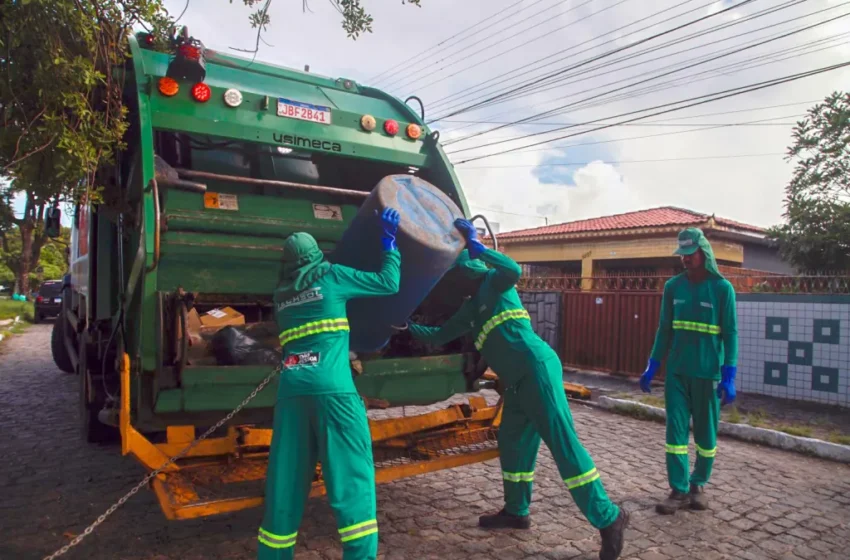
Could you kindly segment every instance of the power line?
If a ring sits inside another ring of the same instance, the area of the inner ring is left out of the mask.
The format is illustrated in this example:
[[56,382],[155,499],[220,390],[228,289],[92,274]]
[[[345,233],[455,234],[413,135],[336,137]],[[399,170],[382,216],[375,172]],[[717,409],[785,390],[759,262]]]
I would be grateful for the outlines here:
[[[559,88],[574,83],[598,77],[632,68],[695,50],[704,48],[707,44],[701,44],[678,51],[632,64],[624,68],[617,68],[600,73],[596,73],[592,76],[579,79],[579,76],[601,69],[607,66],[615,65],[630,59],[642,56],[651,52],[669,47],[679,43],[687,41],[700,36],[720,30],[761,17],[785,8],[790,7],[790,3],[789,4],[761,12],[752,15],[718,27],[711,30],[706,30],[630,55],[589,68],[579,72],[567,75],[543,85],[534,88],[533,91],[539,93],[553,89],[557,87]],[[753,30],[748,31],[740,35],[725,38],[714,42],[713,45],[731,40],[767,29],[812,16],[838,7],[838,5],[807,14],[769,25]],[[504,103],[520,96],[519,95],[510,95],[487,105],[494,105]],[[668,68],[673,68],[687,62],[687,61],[670,64],[657,70],[659,71]],[[555,99],[564,99],[578,95],[576,93],[557,98]],[[700,55],[690,60],[697,60],[707,55]],[[604,85],[611,85],[624,80],[618,80]],[[582,91],[591,91],[597,87],[593,87]],[[780,33],[773,36],[774,38],[782,34]],[[806,0],[791,0],[797,2]],[[729,48],[734,51],[734,46]],[[687,68],[679,68],[680,71]],[[706,53],[710,56],[713,53]],[[439,116],[435,121],[440,120]]]
[[[658,123],[630,123],[619,126],[638,127],[691,127],[721,125],[726,126],[783,126],[794,125],[794,122],[769,123],[703,123],[681,124],[660,122]],[[525,123],[519,126],[563,126],[571,124],[566,122],[531,122]],[[449,122],[479,124],[512,124],[504,121],[469,121],[461,120],[459,121],[445,121]],[[602,125],[607,123],[598,123]]]
[[[432,109],[446,104],[449,99],[462,99],[488,88],[488,82],[504,81],[502,79],[518,72],[511,80],[555,64],[572,57],[568,56],[535,68],[529,68],[527,64],[496,76],[482,83],[478,88],[466,89],[461,92],[443,97],[428,104]],[[692,2],[695,0],[686,0],[674,6],[661,10],[650,15],[559,51],[538,60],[531,65],[536,66],[544,61],[597,40],[608,35],[616,33],[627,28]],[[710,0],[709,2],[690,10],[655,23],[648,25],[624,35],[586,49],[574,54],[579,54],[607,45],[645,30],[665,23],[691,13],[708,7],[716,3],[716,0]],[[496,56],[501,56],[505,52],[501,52]]]
[[[850,15],[850,13],[846,13],[826,21],[811,25],[799,30],[789,32],[781,36],[766,40],[759,43],[709,58],[700,62],[693,63],[680,69],[671,71],[622,86],[602,93],[598,93],[570,103],[515,121],[511,124],[504,124],[459,138],[445,143],[446,146],[464,141],[505,128],[518,125],[528,121],[534,120],[562,112],[567,109],[588,101],[596,101],[601,97],[651,81],[661,77],[670,75],[680,71],[720,59],[730,55],[745,51],[794,34],[811,29]],[[478,147],[488,146],[505,142],[510,140],[501,140],[497,142],[492,142]],[[455,152],[463,151],[475,148],[463,148]],[[698,73],[687,77],[692,78],[702,74]],[[535,133],[535,135],[544,134],[549,131]],[[742,61],[731,65],[732,66],[740,65]],[[706,71],[701,73],[716,71],[716,69]],[[678,80],[671,80],[674,84]],[[658,87],[658,83],[651,87]],[[613,101],[609,99],[606,103]],[[755,57],[756,60],[762,57]]]
[[[557,28],[553,29],[526,41],[522,45],[523,47],[591,18],[597,15],[612,9],[630,0],[619,0],[614,4]],[[481,65],[498,57],[512,49],[508,49],[500,54],[491,56],[470,66],[468,66],[456,72],[425,84],[418,87],[419,91],[426,89],[457,75],[472,67]],[[445,68],[451,67],[476,55],[489,50],[495,45],[502,44],[511,39],[520,35],[528,30],[547,22],[541,22],[531,28],[516,33],[480,49],[460,60],[454,62]],[[593,0],[588,0],[572,8],[565,13],[578,9],[587,4]],[[397,85],[396,90],[400,87],[409,85],[412,82],[408,81],[407,83]],[[442,68],[439,71],[446,69]]]
[[[499,15],[499,11],[486,18],[472,25],[467,27],[433,46],[422,51],[369,79],[369,82],[374,83],[383,76],[395,70],[404,66],[409,62],[420,57],[421,55],[429,53],[436,54],[435,49],[439,48],[449,41],[482,24]],[[524,2],[524,0],[519,0],[501,12],[502,13]],[[545,0],[538,0],[531,5],[521,9],[517,13],[529,8]],[[516,14],[509,14],[506,16],[506,18]],[[477,34],[476,33],[466,38],[469,38]]]
[[[755,64],[751,63],[765,57],[769,59],[774,58],[774,54],[757,57],[718,68],[711,69],[687,76],[678,78],[657,84],[626,94],[622,94],[606,99],[580,103],[570,111],[560,111],[556,113],[563,113],[568,112],[573,113],[583,111],[587,109],[644,96],[652,93],[682,86],[682,81],[689,85],[714,77],[707,75],[697,79],[690,79],[705,74],[728,73],[721,70],[730,70],[744,64],[750,64],[734,70],[732,74],[751,69],[811,54],[846,44],[840,44],[809,51],[799,54]],[[534,122],[526,122],[519,126],[526,126]]]
[[486,100],[475,104],[469,107],[456,110],[430,122],[429,123],[465,112],[510,94],[524,90],[547,79],[558,76],[567,72],[624,51],[639,45],[699,23],[750,3],[757,0],[744,0],[738,4],[701,17],[667,30],[633,42],[627,45],[606,52],[561,70],[559,70],[525,85],[517,87],[505,93],[493,96]]
[[[706,113],[702,113],[697,115],[683,116],[665,119],[665,122],[670,121],[675,121],[714,116],[753,112],[777,108],[781,108],[802,105],[808,105],[822,101],[819,99],[798,102],[735,110]],[[618,126],[651,126],[662,121],[651,121],[643,123],[630,123]],[[546,123],[551,126],[558,126],[572,124],[570,123]],[[529,126],[539,124],[535,122],[528,122],[521,126]],[[443,132],[444,135],[459,129],[451,129]],[[465,122],[463,121],[443,121],[446,122]],[[506,124],[503,122],[494,123],[491,124]],[[592,125],[582,125],[586,127]]]
[[713,156],[703,156],[672,158],[653,159],[641,160],[632,160],[610,161],[596,160],[581,162],[564,162],[544,164],[514,165],[488,166],[477,166],[465,167],[462,169],[489,169],[553,167],[584,166],[597,161],[611,165],[646,163],[677,162],[682,161],[712,160],[727,159],[765,157],[773,157],[787,155],[783,152],[775,152],[773,153],[751,154],[740,154]]
[[[636,53],[630,54],[611,61],[562,76],[556,80],[540,79],[541,84],[529,90],[539,92],[551,89],[558,83],[568,81],[561,86],[589,79],[588,76],[579,81],[578,77],[605,67],[617,64],[659,50],[708,34],[764,16],[792,6],[806,0],[791,0],[785,4],[758,12],[747,17],[723,24],[707,30],[703,30],[690,35],[655,46]],[[519,93],[503,92],[496,101],[481,101],[473,108],[477,110],[485,106],[503,103],[519,96]],[[600,73],[590,77],[597,77],[614,72],[618,72],[667,57],[662,56],[642,62],[634,63],[627,67]],[[815,14],[808,14],[744,33],[745,35],[810,16]],[[706,44],[701,44],[674,53],[670,53],[666,56],[673,56],[697,49],[703,48]],[[626,80],[620,79],[601,86],[594,87],[583,90],[585,92],[621,82]],[[660,69],[673,68],[683,63],[678,62],[666,66]],[[558,99],[573,97],[579,93],[574,93]],[[689,68],[686,66],[675,71],[681,71]],[[656,76],[650,79],[658,79],[664,74]],[[721,42],[737,37],[732,37],[719,41]],[[445,117],[438,117],[433,121],[437,121]],[[699,56],[690,60],[700,60]],[[701,63],[712,61],[703,59]],[[737,52],[733,47],[730,53]],[[522,94],[530,93],[527,91]],[[496,127],[494,130],[502,127]]]
[[[445,55],[440,59],[433,62],[428,65],[417,70],[409,69],[406,76],[396,76],[383,86],[383,89],[398,88],[409,83],[413,77],[428,69],[468,50],[477,46],[477,44],[472,44],[461,48],[454,52]],[[495,32],[488,38],[493,38],[504,32],[513,30],[519,25],[562,4],[566,0],[556,0],[555,4],[541,10],[517,22],[511,22],[509,26]],[[535,28],[552,20],[548,19],[539,22],[507,38],[499,42],[504,42],[524,32]],[[572,8],[566,13],[591,2],[595,0],[586,0],[583,4]],[[450,67],[459,62],[455,61],[448,64],[446,67]],[[445,68],[440,68],[431,72],[440,72]],[[467,56],[473,56],[481,50]]]
[[653,107],[636,111],[632,111],[611,117],[589,121],[591,123],[597,123],[612,118],[617,118],[689,102],[694,101],[684,106],[670,108],[647,115],[636,117],[619,123],[602,126],[596,128],[543,141],[528,145],[467,159],[457,164],[459,164],[513,152],[523,149],[556,141],[570,137],[594,132],[622,124],[633,122],[660,115],[752,92],[842,68],[848,66],[850,62],[843,63],[829,66],[805,72],[789,75],[784,77],[739,87],[669,103],[663,104]]
[[[517,153],[525,153],[539,151],[546,151],[561,150],[576,147],[612,143],[617,143],[626,141],[684,134],[707,131],[725,128],[746,126],[773,125],[792,126],[797,123],[766,123],[758,121],[751,121],[753,122],[698,125],[702,128],[696,128],[688,130],[652,134],[623,138],[619,138],[570,144],[559,146],[532,148],[525,150],[518,150]],[[777,117],[774,118],[785,118],[803,116],[806,114]],[[692,126],[690,125],[673,125],[676,126]]]
[[523,217],[532,217],[544,219],[548,222],[548,217],[543,215],[530,214],[518,213],[495,209],[482,206],[475,204],[470,201],[469,204],[472,207],[482,210],[490,212],[495,212],[503,214],[516,216]]

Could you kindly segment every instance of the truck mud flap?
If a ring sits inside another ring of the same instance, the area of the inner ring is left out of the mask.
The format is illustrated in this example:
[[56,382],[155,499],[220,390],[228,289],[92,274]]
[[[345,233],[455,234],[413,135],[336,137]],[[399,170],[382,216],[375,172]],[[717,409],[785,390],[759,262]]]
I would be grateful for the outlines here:
[[[501,418],[501,402],[490,407],[483,397],[472,397],[468,403],[416,416],[384,418],[370,421],[377,484],[497,458],[499,454],[497,447],[498,426]],[[197,457],[178,463],[176,469],[162,473],[152,480],[152,485],[166,518],[177,520],[200,518],[255,507],[262,505],[271,430],[242,426],[230,430],[235,452],[216,457]],[[325,495],[325,489],[320,463],[316,469],[310,497]],[[175,429],[168,443],[159,445],[166,452],[186,445],[178,440],[190,435]],[[215,446],[222,450],[229,445],[219,440]]]

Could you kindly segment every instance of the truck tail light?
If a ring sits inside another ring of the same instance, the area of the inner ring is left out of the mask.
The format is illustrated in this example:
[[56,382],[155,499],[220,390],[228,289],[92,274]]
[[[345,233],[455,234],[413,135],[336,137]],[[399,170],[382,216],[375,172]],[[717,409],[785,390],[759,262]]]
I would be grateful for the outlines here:
[[362,128],[367,131],[373,131],[376,127],[376,120],[372,115],[366,114],[361,117],[360,122]]
[[186,60],[191,61],[199,61],[201,57],[201,47],[190,44],[182,44],[178,50],[178,54]]
[[384,122],[383,128],[385,132],[390,136],[394,136],[398,133],[399,129],[399,124],[394,120],[390,119]]
[[211,95],[211,90],[209,86],[203,82],[199,82],[192,87],[191,94],[194,99],[199,102],[206,102],[210,99]]
[[168,77],[161,77],[158,82],[158,89],[163,96],[171,97],[177,94],[179,90],[179,85],[177,81],[172,78]]
[[40,295],[36,297],[36,303],[43,303],[44,299],[43,296]]
[[421,128],[417,125],[412,123],[407,126],[406,131],[408,137],[414,140],[420,138],[421,134]]
[[206,73],[205,52],[203,44],[199,41],[190,37],[181,40],[181,44],[176,48],[176,56],[169,64],[166,76],[176,79],[184,79],[196,83],[204,81]]

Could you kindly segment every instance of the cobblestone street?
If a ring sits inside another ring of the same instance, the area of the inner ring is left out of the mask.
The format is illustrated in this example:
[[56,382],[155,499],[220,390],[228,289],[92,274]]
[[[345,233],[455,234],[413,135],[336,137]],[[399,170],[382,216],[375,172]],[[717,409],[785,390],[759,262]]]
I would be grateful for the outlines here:
[[[654,503],[667,494],[663,425],[615,415],[576,404],[572,406],[578,432],[597,464],[609,494],[632,513],[627,548],[622,557],[641,560],[688,559],[802,559],[847,560],[850,547],[850,467],[721,438],[709,496],[712,510],[661,517],[654,512]],[[40,559],[71,539],[142,478],[145,471],[116,447],[83,444],[77,428],[77,376],[62,374],[52,363],[49,340],[52,325],[35,325],[24,335],[5,341],[0,349],[0,427],[4,436],[0,465],[0,560]],[[543,445],[537,465],[532,530],[485,533],[476,527],[478,514],[501,508],[501,477],[497,462],[458,468],[378,486],[381,559],[596,559],[600,536],[581,518]],[[143,490],[63,558],[97,560],[174,560],[254,559],[256,552],[256,532],[263,511],[255,509],[207,520],[168,522],[162,514],[151,491]],[[296,558],[306,560],[341,558],[334,520],[325,499],[311,501],[300,530]]]

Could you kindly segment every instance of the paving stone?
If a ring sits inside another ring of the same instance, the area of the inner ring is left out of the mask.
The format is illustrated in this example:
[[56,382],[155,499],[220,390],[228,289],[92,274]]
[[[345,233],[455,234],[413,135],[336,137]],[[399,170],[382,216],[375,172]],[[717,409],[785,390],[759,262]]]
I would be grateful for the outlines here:
[[[623,560],[720,559],[846,560],[850,533],[850,467],[723,438],[709,488],[712,509],[705,512],[682,511],[673,516],[658,516],[654,504],[669,493],[664,465],[664,425],[614,415],[574,403],[572,410],[577,430],[601,474],[608,493],[632,514]],[[49,354],[50,325],[35,325],[24,335],[4,341],[0,356],[0,428],[6,436],[0,456],[0,513],[0,559],[38,560],[68,542],[144,476],[144,471],[131,457],[122,457],[117,446],[85,445],[77,435],[77,378],[57,371]],[[486,532],[477,527],[478,515],[497,511],[503,506],[499,462],[495,461],[410,478],[377,487],[380,537],[379,560],[511,560],[515,559],[596,560],[600,533],[586,522],[571,499],[545,444],[537,460],[531,530]],[[171,523],[164,518],[152,492],[144,489],[106,520],[89,538],[63,556],[61,560],[254,560],[257,551],[256,530],[263,516],[260,508],[207,519]],[[296,560],[340,560],[341,554],[336,522],[326,499],[313,499],[307,503],[296,547]],[[406,407],[409,415],[446,407],[444,403],[430,407]],[[393,411],[371,411],[370,416],[384,417]],[[457,396],[450,402],[462,402],[465,396]]]

